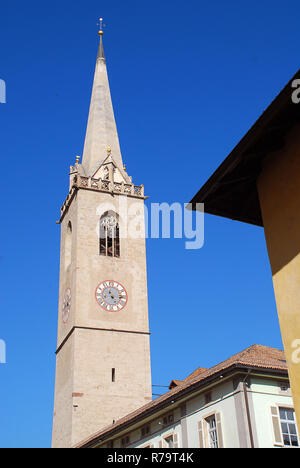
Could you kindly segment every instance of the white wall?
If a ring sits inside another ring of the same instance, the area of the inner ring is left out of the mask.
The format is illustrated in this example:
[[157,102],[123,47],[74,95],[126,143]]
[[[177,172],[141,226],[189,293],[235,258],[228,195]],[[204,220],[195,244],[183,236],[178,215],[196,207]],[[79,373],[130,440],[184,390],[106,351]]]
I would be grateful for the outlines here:
[[280,388],[277,381],[271,381],[270,379],[256,378],[251,378],[251,391],[258,442],[259,448],[274,448],[275,444],[273,432],[273,428],[271,414],[271,406],[293,407],[293,400],[289,393],[285,395],[280,394]]
[[235,448],[239,447],[239,443],[237,423],[233,391],[233,385],[231,381],[222,383],[212,391],[212,403],[205,406],[204,394],[190,400],[187,404],[187,423],[189,447],[194,448],[199,447],[198,422],[213,412],[218,412],[221,416],[221,421],[224,444],[224,448]]

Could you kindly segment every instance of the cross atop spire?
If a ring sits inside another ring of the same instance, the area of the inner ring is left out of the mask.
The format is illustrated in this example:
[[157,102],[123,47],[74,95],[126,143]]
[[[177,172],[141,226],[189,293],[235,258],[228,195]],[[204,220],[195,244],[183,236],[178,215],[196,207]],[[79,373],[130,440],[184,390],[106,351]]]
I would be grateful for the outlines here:
[[92,175],[98,168],[107,156],[107,148],[110,147],[112,157],[119,167],[123,167],[118,135],[114,114],[111,98],[103,45],[103,19],[100,17],[99,24],[100,28],[99,32],[100,40],[96,65],[93,88],[90,106],[87,130],[86,135],[82,163],[87,175]]
[[104,32],[103,27],[104,29],[105,25],[103,22],[103,18],[99,18],[99,24],[98,22],[99,27],[99,31],[98,33],[100,37],[100,40],[98,52],[97,59],[104,60],[105,62],[105,58],[103,44],[103,39],[102,39]]
[[105,25],[103,23],[103,18],[99,18],[99,28],[100,26],[99,33],[98,32],[99,36],[103,36],[104,32],[103,29]]

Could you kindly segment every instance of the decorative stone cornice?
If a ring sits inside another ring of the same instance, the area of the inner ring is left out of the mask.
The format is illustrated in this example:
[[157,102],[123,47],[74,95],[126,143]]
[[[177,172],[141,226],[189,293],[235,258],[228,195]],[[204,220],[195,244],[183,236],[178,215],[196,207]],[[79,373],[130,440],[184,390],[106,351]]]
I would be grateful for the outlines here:
[[140,184],[140,186],[132,184],[121,182],[116,182],[104,179],[97,179],[90,177],[81,176],[76,174],[73,179],[73,183],[70,191],[64,203],[61,208],[61,213],[60,220],[57,222],[60,224],[69,208],[75,195],[77,191],[81,189],[106,193],[110,193],[112,195],[121,195],[140,199],[144,199],[148,198],[144,196],[144,186]]

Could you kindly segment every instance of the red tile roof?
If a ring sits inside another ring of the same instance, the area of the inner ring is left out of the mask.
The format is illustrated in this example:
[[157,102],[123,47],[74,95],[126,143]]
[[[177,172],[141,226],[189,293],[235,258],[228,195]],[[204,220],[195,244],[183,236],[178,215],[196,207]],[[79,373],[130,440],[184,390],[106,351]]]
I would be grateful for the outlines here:
[[169,390],[170,390],[180,385],[185,381],[181,380],[177,380],[173,379],[169,385]]
[[169,389],[171,389],[182,384],[183,383],[197,376],[206,371],[207,371],[207,368],[205,368],[199,367],[183,380],[179,380],[173,379],[170,384],[169,387]]
[[199,375],[208,370],[209,369],[205,368],[199,367],[188,376],[185,378],[184,382],[185,382]]
[[180,395],[193,388],[205,383],[206,379],[214,376],[223,371],[229,370],[237,367],[248,368],[253,368],[271,370],[287,374],[287,366],[284,353],[282,350],[256,344],[237,354],[209,369],[198,368],[179,385],[158,398],[141,407],[117,421],[115,424],[105,427],[91,437],[77,445],[77,449],[95,442],[109,432],[114,431],[119,427],[132,421],[150,411],[160,407],[162,403],[172,398]]

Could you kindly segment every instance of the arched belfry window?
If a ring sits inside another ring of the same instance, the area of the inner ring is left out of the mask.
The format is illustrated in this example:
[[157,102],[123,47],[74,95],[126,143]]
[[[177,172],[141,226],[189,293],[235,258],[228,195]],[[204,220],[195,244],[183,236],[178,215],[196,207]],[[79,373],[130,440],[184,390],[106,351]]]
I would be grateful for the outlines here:
[[120,242],[119,221],[119,217],[115,212],[111,211],[107,211],[101,216],[100,223],[100,255],[112,257],[120,257]]

